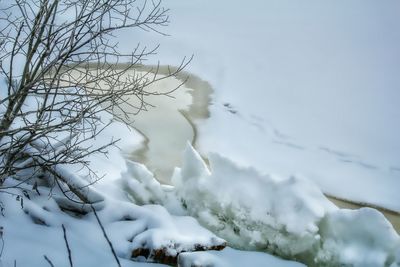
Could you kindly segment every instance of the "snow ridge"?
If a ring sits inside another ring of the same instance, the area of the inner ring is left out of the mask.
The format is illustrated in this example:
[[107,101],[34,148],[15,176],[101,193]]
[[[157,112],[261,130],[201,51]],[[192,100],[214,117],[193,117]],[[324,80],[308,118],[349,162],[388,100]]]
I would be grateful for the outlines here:
[[[174,188],[163,189],[160,184],[156,190],[150,186],[146,194],[156,196],[159,202],[164,204],[171,213],[185,213],[198,219],[201,224],[226,240],[230,246],[241,249],[266,251],[284,257],[301,259],[310,266],[400,266],[400,238],[391,225],[379,211],[369,208],[354,210],[339,209],[325,197],[318,187],[305,178],[295,176],[285,179],[271,175],[260,174],[256,169],[241,167],[227,159],[215,154],[209,155],[210,169],[198,153],[188,143],[182,169],[176,169],[172,179]],[[130,167],[144,170],[144,166],[137,164]]]

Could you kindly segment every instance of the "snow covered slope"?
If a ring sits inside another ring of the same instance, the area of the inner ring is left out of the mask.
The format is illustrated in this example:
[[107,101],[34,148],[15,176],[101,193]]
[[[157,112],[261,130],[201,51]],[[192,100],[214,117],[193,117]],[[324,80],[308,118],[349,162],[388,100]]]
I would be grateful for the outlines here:
[[[148,262],[160,262],[169,257],[176,261],[179,253],[202,249],[222,249],[226,242],[202,226],[192,217],[171,215],[165,208],[159,205],[138,206],[129,199],[120,182],[122,173],[127,171],[132,175],[137,175],[144,181],[154,182],[150,183],[134,184],[135,180],[130,181],[133,188],[143,195],[147,193],[146,188],[157,188],[153,176],[147,177],[143,167],[135,172],[126,164],[121,152],[117,147],[107,147],[108,157],[103,154],[93,154],[89,157],[90,167],[101,179],[93,184],[86,170],[80,165],[69,165],[61,164],[55,167],[56,171],[69,179],[70,184],[74,184],[89,199],[94,202],[92,207],[97,209],[97,213],[92,212],[90,206],[68,200],[58,187],[52,186],[52,178],[48,177],[50,184],[40,180],[35,190],[32,180],[21,181],[9,176],[0,189],[0,267],[17,266],[23,267],[38,266],[70,266],[69,261],[75,266],[118,266],[114,258],[106,239],[103,235],[103,227],[122,266],[142,267],[149,266],[167,266]],[[103,131],[94,139],[90,140],[93,146],[100,146],[112,139],[122,139],[119,144],[123,147],[131,150],[141,142],[141,136],[135,131],[114,120],[110,114],[102,112],[100,120],[104,123],[112,122],[110,126]],[[233,259],[249,259],[253,254],[262,262],[279,262],[280,266],[304,266],[293,262],[283,261],[263,253],[250,253],[231,250],[213,257],[219,262],[225,262]],[[195,261],[204,256],[197,254],[189,257]],[[157,203],[150,199],[144,199],[141,204]],[[163,196],[159,187],[158,193],[154,192],[153,196]],[[96,218],[101,221],[101,227]],[[163,252],[158,257],[157,252]],[[177,205],[171,201],[167,203]],[[70,260],[67,245],[70,251]]]
[[[399,2],[394,0],[384,1],[332,1],[251,0],[245,2],[236,0],[230,1],[193,0],[185,1],[172,0],[164,3],[171,8],[171,25],[163,30],[172,36],[165,37],[139,32],[136,37],[149,43],[160,43],[161,47],[157,58],[164,64],[178,64],[180,58],[194,53],[195,57],[188,69],[211,83],[215,90],[214,104],[211,110],[211,118],[201,127],[200,146],[203,152],[217,152],[228,156],[241,164],[254,166],[263,171],[277,173],[285,176],[299,173],[311,178],[327,193],[344,198],[373,204],[400,211],[400,150],[400,109],[398,105],[400,98],[400,30]],[[121,40],[121,47],[132,47],[135,40],[126,34]]]

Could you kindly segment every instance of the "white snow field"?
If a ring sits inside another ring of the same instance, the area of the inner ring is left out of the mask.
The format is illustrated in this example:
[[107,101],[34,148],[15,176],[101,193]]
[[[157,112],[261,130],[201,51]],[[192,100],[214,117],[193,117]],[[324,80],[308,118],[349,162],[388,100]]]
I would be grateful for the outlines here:
[[[159,36],[138,32],[139,38],[149,43],[162,44],[156,59],[165,64],[177,65],[182,57],[194,54],[194,59],[187,70],[210,82],[214,90],[211,118],[201,125],[199,145],[201,153],[214,152],[227,156],[241,165],[254,166],[261,171],[286,176],[300,174],[312,179],[325,193],[345,199],[372,204],[400,212],[400,123],[400,109],[398,104],[400,99],[400,32],[398,28],[400,24],[400,2],[395,0],[381,1],[367,0],[337,1],[331,0],[321,1],[259,0],[241,1],[235,0],[227,1],[196,0],[186,1],[170,0],[166,5],[171,8],[171,25],[163,30],[171,36]],[[132,47],[133,41],[127,33],[121,37],[120,46],[124,48]]]

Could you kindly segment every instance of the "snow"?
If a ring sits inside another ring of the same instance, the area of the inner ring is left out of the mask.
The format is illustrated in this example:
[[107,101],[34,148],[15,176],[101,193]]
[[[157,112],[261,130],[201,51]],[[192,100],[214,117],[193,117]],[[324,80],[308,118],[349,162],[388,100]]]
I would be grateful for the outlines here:
[[[0,263],[11,267],[16,259],[18,266],[42,266],[46,264],[44,255],[50,259],[55,266],[68,266],[68,256],[63,237],[62,225],[65,225],[72,252],[72,258],[75,266],[111,266],[116,264],[101,230],[90,207],[68,200],[58,187],[52,187],[53,181],[49,176],[47,181],[39,181],[37,189],[33,189],[33,181],[22,182],[9,176],[2,185],[0,196],[0,202],[2,210],[0,225],[2,229],[4,241],[4,252],[1,256]],[[67,180],[69,185],[92,202],[118,256],[123,262],[123,266],[142,266],[142,264],[132,262],[132,252],[138,248],[150,249],[150,257],[145,261],[152,261],[152,252],[157,249],[166,249],[169,255],[174,256],[181,252],[194,250],[198,246],[204,247],[225,245],[225,241],[199,225],[195,218],[170,215],[166,209],[161,206],[137,206],[129,200],[118,182],[122,174],[128,170],[122,151],[117,147],[107,147],[107,153],[92,154],[88,158],[88,169],[83,168],[82,164],[60,164],[54,167],[53,171]],[[132,129],[121,123],[113,120],[113,116],[102,111],[99,115],[103,125],[111,124],[95,138],[85,141],[84,145],[89,145],[93,148],[103,146],[111,141],[120,139],[118,145],[128,150],[134,150],[143,140],[142,136]],[[33,97],[24,105],[26,109],[34,108],[36,102],[41,100]],[[92,170],[100,179],[95,184],[88,170]],[[62,188],[70,196],[70,188],[60,183]],[[55,147],[63,136],[57,136],[54,140]],[[22,123],[17,121],[12,127],[19,127]],[[81,210],[84,214],[75,214],[74,210]],[[27,149],[35,150],[35,146]]]
[[[320,226],[323,243],[323,250],[317,258],[321,258],[324,260],[331,258],[338,258],[338,261],[344,264],[350,264],[353,266],[383,266],[387,265],[389,259],[393,259],[400,250],[400,241],[399,237],[388,222],[380,213],[373,209],[367,208],[363,208],[359,210],[341,210],[332,212],[325,217]],[[395,262],[399,263],[398,258]],[[376,229],[382,229],[377,232]]]
[[[309,0],[300,2],[251,0],[244,5],[242,1],[168,1],[173,21],[168,30],[172,37],[152,36],[138,31],[136,37],[149,43],[163,43],[157,60],[174,64],[182,57],[195,53],[195,58],[188,69],[211,83],[215,90],[209,119],[198,123],[200,127],[200,153],[208,154],[209,166],[190,145],[186,150],[182,167],[175,170],[171,186],[161,185],[144,165],[134,162],[126,162],[119,148],[110,147],[107,155],[95,154],[90,156],[90,166],[102,180],[89,186],[88,172],[79,166],[67,165],[58,166],[55,171],[63,174],[93,200],[99,216],[123,266],[157,266],[156,264],[131,261],[132,251],[139,248],[164,249],[171,255],[178,255],[181,266],[203,265],[208,266],[303,266],[299,263],[284,261],[262,252],[239,251],[231,248],[218,252],[181,253],[202,244],[221,245],[226,241],[235,248],[260,250],[292,258],[300,258],[307,263],[328,266],[400,266],[400,237],[381,213],[371,208],[352,210],[339,209],[324,196],[323,192],[347,199],[374,204],[400,212],[399,178],[400,152],[398,119],[400,115],[398,107],[400,79],[396,72],[400,68],[398,2],[392,0],[380,3],[368,0],[347,2]],[[73,215],[59,207],[68,202],[58,189],[39,185],[37,194],[30,185],[8,178],[4,186],[19,185],[20,189],[7,189],[8,193],[0,193],[0,202],[4,214],[0,215],[4,241],[4,251],[0,259],[0,266],[39,266],[47,265],[44,254],[57,266],[69,265],[62,228],[64,224],[72,250],[72,258],[75,266],[114,266],[115,261],[93,213],[86,207],[87,214]],[[143,136],[113,119],[112,114],[102,113],[102,124],[112,124],[90,143],[94,147],[102,146],[112,140],[121,139],[118,145],[125,150],[135,150],[143,141]],[[132,35],[120,36],[121,48],[132,47]],[[32,97],[24,108],[34,108],[38,100]]]
[[[60,209],[56,200],[61,197],[55,188],[52,193],[53,197],[49,198],[49,189],[44,187],[38,187],[39,194],[30,191],[28,185],[24,194],[19,190],[10,188],[9,192],[15,195],[1,194],[0,199],[5,208],[1,223],[4,232],[3,236],[5,245],[4,253],[0,262],[8,266],[16,259],[19,266],[40,266],[44,264],[43,254],[49,257],[56,266],[66,266],[68,260],[61,228],[61,225],[65,225],[73,256],[73,261],[76,266],[112,266],[114,260],[106,241],[92,213],[76,217],[72,216]],[[174,256],[183,251],[191,251],[197,246],[220,246],[225,242],[198,224],[194,218],[181,216],[171,216],[162,206],[156,205],[138,206],[128,201],[117,200],[103,194],[104,202],[97,213],[118,256],[122,259],[131,260],[132,252],[138,248],[146,248],[152,251],[158,249],[166,249],[169,255]],[[16,201],[16,193],[20,195],[21,201]],[[129,266],[142,266],[131,263]],[[11,185],[8,179],[6,185]],[[21,258],[21,248],[24,254]],[[123,195],[122,190],[118,194]],[[147,261],[151,261],[150,257]]]
[[[400,238],[382,214],[372,209],[362,209],[354,211],[340,210],[327,199],[316,185],[304,175],[285,176],[263,173],[252,167],[245,167],[215,153],[209,154],[209,166],[188,143],[181,169],[177,168],[171,180],[173,186],[161,185],[144,165],[134,162],[126,162],[118,148],[109,148],[109,159],[103,155],[92,155],[90,167],[105,177],[92,186],[86,186],[89,181],[86,173],[76,166],[60,165],[54,170],[70,178],[70,183],[81,189],[94,202],[101,220],[118,255],[126,266],[137,266],[125,260],[130,259],[133,251],[139,248],[158,249],[166,250],[169,255],[175,256],[183,252],[192,250],[200,244],[217,246],[225,243],[221,237],[227,240],[229,245],[236,248],[260,250],[291,258],[301,257],[306,263],[327,265],[380,266],[399,264]],[[43,265],[45,255],[56,264],[65,265],[67,260],[61,225],[66,226],[73,251],[73,261],[84,266],[99,264],[112,265],[114,260],[109,252],[95,258],[86,259],[87,252],[94,256],[101,251],[110,251],[91,212],[79,218],[71,217],[60,209],[58,204],[65,204],[66,200],[56,188],[50,192],[47,187],[39,186],[40,195],[32,191],[29,185],[24,186],[28,196],[22,197],[23,203],[15,201],[15,196],[2,195],[0,200],[6,207],[5,219],[0,224],[4,227],[6,250],[2,259],[3,264],[9,265],[18,258],[18,266]],[[286,262],[263,253],[239,251],[228,248],[221,252],[184,253],[178,257],[182,266],[201,264],[221,266],[239,266],[249,261],[256,266],[269,263],[279,266],[302,266],[293,262]],[[123,138],[123,147],[131,149],[143,140],[137,133],[118,122],[113,121],[109,114],[104,113],[102,118],[105,124],[111,121],[111,126],[93,141],[93,146],[100,146],[109,140]],[[29,254],[31,260],[26,261],[18,257],[20,249],[19,242],[25,242],[26,250],[35,243],[40,243]],[[6,185],[12,186],[18,182],[10,178]],[[15,225],[25,228],[18,235]],[[139,257],[139,261],[151,261],[155,259]],[[223,107],[235,112],[231,104]],[[15,194],[23,195],[23,191],[14,190]]]
[[[179,214],[183,212],[198,219],[201,224],[226,240],[229,245],[236,248],[265,251],[288,258],[302,258],[307,264],[329,266],[349,265],[354,266],[383,266],[400,263],[396,257],[400,250],[400,237],[389,222],[379,211],[369,208],[354,210],[339,209],[327,199],[316,185],[305,177],[283,177],[267,174],[262,174],[253,168],[244,167],[216,154],[209,155],[209,167],[189,143],[186,149],[182,168],[177,168],[172,179],[173,188],[165,188],[155,181],[154,177],[142,164],[130,164],[131,171],[123,177],[133,201],[141,203],[146,199],[162,204],[173,214]],[[130,187],[128,181],[136,178],[135,187]],[[136,193],[132,188],[140,188],[141,194]],[[209,255],[203,260],[207,263]],[[135,177],[147,177],[138,179]]]
[[189,145],[185,155],[183,167],[181,173],[176,173],[172,181],[176,189],[179,198],[183,200],[191,215],[197,217],[201,223],[228,240],[237,247],[259,249],[264,248],[280,254],[297,254],[310,249],[313,244],[313,240],[317,240],[317,222],[324,216],[326,211],[334,209],[334,205],[325,198],[318,188],[304,180],[295,177],[277,182],[271,176],[262,176],[252,169],[241,168],[229,161],[216,155],[209,157],[211,174],[202,159]]
[[[16,259],[17,266],[42,266],[46,264],[44,255],[50,259],[55,266],[64,266],[69,264],[61,226],[65,225],[68,241],[71,247],[72,259],[75,266],[114,266],[115,262],[100,229],[95,220],[93,213],[79,216],[71,216],[59,207],[62,197],[56,188],[52,189],[42,186],[37,187],[40,194],[31,191],[31,185],[22,185],[22,189],[9,189],[10,194],[19,194],[22,201],[16,201],[16,195],[0,194],[0,201],[5,207],[1,222],[4,234],[5,249],[0,262],[4,266],[12,265]],[[121,181],[136,181],[133,188],[140,192],[142,204],[149,202],[166,202],[175,213],[179,204],[177,199],[172,199],[172,188],[160,185],[143,165],[128,161],[127,172],[118,179],[103,179],[100,183],[90,186],[90,190],[94,190],[101,195],[102,203],[94,205],[99,208],[98,215],[123,266],[153,266],[152,264],[129,261],[132,251],[137,248],[147,248],[151,249],[168,248],[168,252],[172,255],[193,249],[197,244],[219,245],[225,242],[204,228],[192,217],[171,215],[166,209],[159,205],[151,205],[137,206],[130,201],[121,190],[122,186]],[[220,253],[201,253],[193,255],[189,253],[185,254],[182,260],[186,264],[193,261],[197,262],[206,260],[227,266],[235,259],[237,263],[250,261],[260,265],[264,262],[280,264],[275,266],[303,266],[292,262],[280,260],[272,256],[262,253],[240,251],[229,249]],[[10,178],[6,180],[6,186],[11,186],[18,182]],[[195,168],[187,172],[194,172],[199,171]],[[138,180],[133,179],[127,174],[135,176]],[[24,257],[20,256],[24,250]],[[79,176],[70,174],[75,178]],[[145,259],[138,257],[139,261]],[[142,196],[147,193],[147,198]],[[214,255],[211,260],[209,255]]]
[[[13,266],[15,259],[17,266],[46,266],[47,264],[43,255],[45,255],[57,266],[68,266],[68,256],[63,237],[63,232],[61,228],[62,223],[66,225],[67,234],[72,250],[72,257],[73,261],[76,266],[96,266],[100,262],[106,266],[113,266],[115,264],[106,242],[102,240],[102,234],[99,228],[92,222],[73,218],[57,210],[57,205],[52,198],[49,199],[47,195],[35,198],[34,202],[24,198],[24,209],[21,208],[20,203],[16,201],[14,197],[2,194],[0,199],[6,208],[0,224],[4,227],[4,251],[0,262],[0,266]],[[34,224],[31,218],[31,215],[41,219],[46,225]],[[126,261],[123,266],[133,266]]]
[[[399,100],[400,77],[397,73],[400,67],[400,35],[398,29],[400,3],[394,0],[379,2],[370,0],[338,1],[329,0],[322,2],[311,0],[297,2],[288,0],[278,1],[265,0],[237,1],[193,1],[168,1],[167,5],[171,8],[171,25],[164,30],[171,36],[157,36],[141,32],[134,32],[137,38],[146,40],[148,44],[162,44],[156,59],[165,64],[178,64],[181,57],[195,54],[188,70],[210,82],[215,90],[211,110],[211,118],[201,125],[199,146],[202,153],[214,152],[226,155],[243,165],[253,166],[262,171],[286,176],[299,173],[312,179],[325,193],[346,199],[373,204],[400,212],[400,196],[397,192],[400,185],[400,154]],[[120,37],[120,47],[124,49],[131,46],[133,39],[127,33]],[[224,105],[228,103],[236,113],[232,114]]]
[[[144,264],[136,261],[152,261],[152,251],[159,249],[165,250],[170,255],[175,256],[179,253],[193,250],[198,246],[221,246],[226,242],[203,227],[193,217],[183,216],[183,211],[177,212],[179,206],[178,199],[166,196],[164,190],[168,191],[167,187],[161,186],[144,166],[134,162],[126,162],[119,147],[109,147],[106,154],[93,154],[88,158],[90,167],[101,179],[92,185],[92,180],[88,178],[88,171],[77,165],[57,165],[54,171],[69,179],[68,182],[92,201],[107,234],[123,266],[154,266],[148,263]],[[68,266],[68,256],[63,236],[62,225],[64,225],[71,250],[73,263],[77,266],[112,266],[116,264],[101,230],[90,208],[68,201],[58,188],[49,188],[44,184],[39,184],[36,192],[29,183],[22,183],[10,177],[6,180],[4,185],[8,193],[0,193],[0,202],[4,208],[0,223],[3,228],[4,251],[0,259],[1,266],[12,266],[16,260],[17,266],[42,266],[47,264],[44,255],[56,266]],[[143,139],[137,132],[116,121],[108,114],[102,111],[101,116],[103,124],[112,124],[91,141],[92,147],[99,147],[112,140],[121,139],[118,145],[129,151],[139,146]],[[142,197],[142,204],[162,204],[164,201],[175,208],[176,216],[172,215],[161,205],[149,205],[139,206],[133,203],[123,190],[127,185]],[[132,261],[132,252],[139,248],[150,249],[150,257],[146,259],[140,257]],[[85,214],[81,215],[66,211],[65,207],[73,209],[81,209]],[[128,173],[141,181],[121,179]],[[150,190],[151,194],[146,195],[146,190]],[[33,98],[29,103],[36,103]],[[18,184],[18,188],[10,189]],[[240,255],[248,253],[242,251]]]
[[304,266],[303,264],[292,262],[286,261],[264,253],[256,252],[247,252],[235,250],[230,248],[227,248],[222,251],[197,252],[191,253],[184,253],[180,255],[179,261],[180,267],[204,266],[223,267],[240,267],[247,266],[250,262],[252,267],[261,267],[270,266],[279,267],[283,266],[292,267],[297,267]]

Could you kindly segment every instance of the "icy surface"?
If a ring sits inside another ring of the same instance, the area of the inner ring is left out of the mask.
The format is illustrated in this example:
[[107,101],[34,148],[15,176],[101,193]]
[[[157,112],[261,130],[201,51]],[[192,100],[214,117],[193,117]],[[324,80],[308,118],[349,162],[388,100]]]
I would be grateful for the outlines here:
[[[137,33],[149,43],[161,44],[157,60],[176,65],[183,56],[196,55],[188,69],[211,83],[215,91],[210,118],[200,131],[200,146],[203,152],[214,152],[226,155],[243,165],[253,166],[262,171],[287,176],[294,173],[300,173],[310,178],[327,193],[344,198],[378,205],[400,211],[400,151],[399,103],[400,95],[400,34],[398,30],[400,2],[394,0],[384,1],[320,1],[308,0],[299,2],[287,0],[277,1],[266,0],[234,1],[223,0],[219,1],[203,0],[184,1],[172,0],[167,3],[171,10],[172,25],[164,30],[171,36],[165,37]],[[121,48],[131,48],[132,38],[127,34],[121,37]]]
[[210,156],[211,174],[201,158],[189,145],[185,155],[183,168],[180,173],[176,173],[173,181],[177,194],[188,208],[190,214],[199,218],[200,222],[227,239],[238,247],[258,249],[263,248],[281,254],[294,255],[311,249],[318,237],[318,229],[317,224],[327,211],[335,209],[334,205],[325,198],[319,189],[305,180],[294,177],[280,181],[276,181],[270,176],[264,176],[251,169],[241,168],[229,161],[216,155]]

